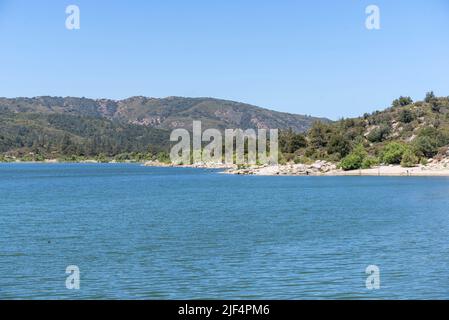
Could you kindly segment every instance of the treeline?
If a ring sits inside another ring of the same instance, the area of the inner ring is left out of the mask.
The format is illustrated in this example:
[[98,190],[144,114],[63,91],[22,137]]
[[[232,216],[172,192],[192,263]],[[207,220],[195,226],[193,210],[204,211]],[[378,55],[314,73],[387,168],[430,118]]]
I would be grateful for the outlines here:
[[73,160],[97,158],[101,159],[116,158],[120,160],[150,159],[162,153],[166,156],[169,149],[169,135],[167,131],[143,126],[117,123],[105,119],[76,116],[64,114],[48,114],[8,113],[2,112],[0,116],[0,160],[14,159],[31,160],[54,159]]
[[[345,170],[368,168],[378,164],[400,164],[407,167],[421,163],[425,164],[428,159],[439,155],[446,154],[449,143],[449,97],[436,97],[433,92],[429,92],[423,101],[414,102],[410,97],[400,97],[392,102],[391,106],[383,111],[378,111],[356,118],[344,119],[334,122],[317,122],[305,133],[298,133],[293,130],[282,130],[279,136],[280,162],[310,163],[316,160],[325,160],[337,163]],[[168,163],[170,146],[169,131],[138,125],[121,123],[103,118],[56,113],[18,113],[2,110],[0,114],[0,161],[11,161],[17,159],[32,161],[39,161],[47,159],[57,159],[65,161],[80,161],[93,158],[98,161],[133,161],[156,160]]]
[[326,160],[339,163],[343,169],[347,170],[371,167],[378,164],[400,164],[406,167],[414,166],[420,163],[425,164],[427,160],[447,151],[449,143],[449,97],[436,97],[433,92],[428,92],[423,102],[415,102],[409,97],[401,97],[393,101],[392,106],[384,111],[377,111],[359,118],[343,119],[333,123],[326,123],[316,122],[308,132],[304,134],[296,133],[291,130],[283,131],[280,135],[281,163],[291,162],[300,163],[307,163],[316,160]]

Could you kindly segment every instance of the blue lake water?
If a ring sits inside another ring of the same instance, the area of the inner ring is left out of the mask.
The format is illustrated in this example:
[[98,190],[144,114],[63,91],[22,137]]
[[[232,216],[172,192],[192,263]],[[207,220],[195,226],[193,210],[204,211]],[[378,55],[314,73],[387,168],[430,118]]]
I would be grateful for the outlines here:
[[[264,177],[223,175],[211,170],[172,168],[152,168],[129,164],[0,164],[0,299],[15,299],[195,299],[199,298],[270,299],[407,299],[449,299],[449,179],[432,177]],[[381,286],[379,290],[367,290],[365,268],[370,265],[379,266]],[[80,290],[67,290],[65,268],[74,264],[80,268]]]

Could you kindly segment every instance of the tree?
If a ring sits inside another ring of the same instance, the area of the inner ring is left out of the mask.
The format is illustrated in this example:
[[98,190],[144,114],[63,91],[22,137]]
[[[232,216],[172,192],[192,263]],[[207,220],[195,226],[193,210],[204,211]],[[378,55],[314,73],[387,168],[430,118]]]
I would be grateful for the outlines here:
[[311,129],[309,131],[308,136],[309,138],[310,146],[316,149],[323,147],[326,147],[329,140],[329,136],[331,132],[331,128],[329,125],[319,121],[313,124]]
[[397,99],[394,100],[392,104],[393,107],[401,107],[409,105],[413,103],[413,99],[412,101],[411,97],[404,97],[402,96]]
[[293,153],[298,150],[307,146],[307,141],[304,135],[304,134],[299,133],[295,133],[291,128],[289,130],[281,132],[280,136],[279,137],[279,143],[281,151],[281,152],[286,153]]
[[433,91],[428,92],[426,93],[425,102],[429,103],[435,99],[436,97]]
[[438,141],[436,137],[434,136],[420,135],[415,139],[413,144],[415,149],[418,154],[426,157],[431,158],[437,154],[438,152]]
[[404,153],[402,157],[401,164],[402,167],[415,167],[419,161],[419,158],[413,153],[411,149],[407,149]]
[[403,110],[401,110],[399,114],[399,121],[406,124],[412,122],[415,118],[414,114],[410,111],[412,110],[405,109]]
[[339,154],[340,157],[344,157],[348,155],[350,153],[351,149],[351,145],[350,141],[340,134],[336,134],[331,136],[328,144],[327,149],[328,154]]
[[381,156],[382,161],[386,164],[400,164],[403,156],[406,150],[407,150],[407,146],[404,144],[396,142],[390,142],[390,143],[386,145],[382,151],[382,158]]
[[363,162],[367,156],[368,155],[362,144],[360,144],[355,147],[353,151],[341,161],[340,165],[342,169],[346,171],[349,170],[356,170],[361,168],[363,164]]
[[383,124],[378,128],[376,128],[371,131],[367,136],[367,140],[373,143],[377,142],[381,142],[385,140],[388,136],[390,133],[390,128],[388,125],[384,124]]

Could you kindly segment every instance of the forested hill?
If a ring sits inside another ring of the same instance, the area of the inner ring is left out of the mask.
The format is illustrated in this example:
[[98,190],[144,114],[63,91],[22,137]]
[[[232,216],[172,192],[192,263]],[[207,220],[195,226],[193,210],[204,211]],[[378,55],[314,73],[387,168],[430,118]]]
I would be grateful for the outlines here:
[[328,123],[328,120],[298,115],[276,112],[241,103],[209,98],[182,98],[174,97],[162,99],[135,97],[119,101],[103,99],[99,100],[80,98],[38,97],[34,98],[18,98],[12,99],[0,98],[0,158],[34,160],[61,158],[66,160],[92,157],[109,158],[113,157],[120,160],[148,158],[164,151],[162,158],[166,160],[169,147],[169,135],[171,130],[175,128],[191,129],[193,120],[202,120],[203,129],[211,127],[220,129],[231,128],[273,128],[284,129],[291,128],[295,132],[302,132],[308,130],[314,121],[321,120]]
[[338,163],[345,169],[351,169],[368,168],[377,164],[400,164],[406,167],[410,167],[420,163],[424,164],[431,158],[438,157],[445,158],[449,157],[449,97],[438,97],[432,92],[428,92],[423,101],[414,102],[410,97],[400,97],[392,102],[391,106],[384,110],[367,113],[360,117],[344,119],[331,123],[315,123],[306,134],[300,134],[289,131],[283,133],[280,140],[283,162],[293,161],[300,163],[316,160],[327,160]]
[[284,129],[291,128],[297,132],[307,131],[316,120],[329,121],[325,119],[321,119],[308,116],[277,112],[247,104],[224,100],[209,98],[194,98],[172,97],[161,99],[142,97],[133,97],[119,101],[104,99],[93,100],[85,98],[36,97],[34,98],[16,98],[12,99],[0,98],[0,112],[51,114],[57,114],[72,115],[95,118],[102,118],[126,124],[133,124],[160,129],[191,128],[193,120],[201,120],[204,128],[215,128],[219,129],[234,128],[273,128]]

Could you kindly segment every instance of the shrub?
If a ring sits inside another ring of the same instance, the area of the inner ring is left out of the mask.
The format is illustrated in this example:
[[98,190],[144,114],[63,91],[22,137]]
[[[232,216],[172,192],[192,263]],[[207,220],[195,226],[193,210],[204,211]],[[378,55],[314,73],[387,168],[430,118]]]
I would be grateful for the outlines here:
[[407,149],[404,153],[402,157],[401,164],[402,167],[412,167],[416,166],[419,160],[417,156],[413,153],[411,149]]
[[375,157],[369,156],[365,158],[362,163],[362,169],[368,169],[379,164],[379,159]]
[[413,103],[413,100],[409,97],[405,97],[401,96],[401,97],[393,101],[392,106],[395,107],[399,107],[409,105]]
[[328,154],[338,154],[340,158],[341,157],[344,157],[349,154],[351,148],[350,141],[346,139],[343,135],[332,135],[328,144],[327,149]]
[[409,110],[407,109],[403,110],[402,109],[400,113],[399,114],[399,121],[406,124],[412,122],[415,118],[414,114]]
[[157,160],[162,163],[169,163],[171,162],[169,154],[166,152],[161,152],[157,154]]
[[363,162],[367,156],[367,153],[364,148],[361,144],[356,147],[355,147],[353,151],[341,161],[340,165],[343,170],[356,170],[362,168],[362,167]]
[[386,139],[390,132],[390,128],[386,124],[382,125],[378,128],[372,130],[367,136],[368,141],[372,142],[373,143],[377,142],[381,142]]
[[426,93],[425,102],[429,103],[436,98],[434,93],[435,92],[431,91]]
[[105,154],[101,153],[95,157],[95,160],[100,163],[104,163],[108,162],[108,160]]
[[407,146],[401,143],[396,142],[392,142],[388,144],[387,144],[382,151],[382,162],[386,164],[400,164],[402,159],[403,155],[407,149]]
[[435,100],[431,102],[431,108],[433,112],[438,113],[440,112],[441,108],[441,106],[438,100]]
[[426,157],[431,158],[437,154],[438,150],[438,141],[436,137],[433,137],[424,135],[420,135],[415,139],[413,144],[415,149],[418,154]]
[[298,156],[294,158],[294,163],[297,164],[312,164],[314,161],[308,158],[309,157],[302,156]]

